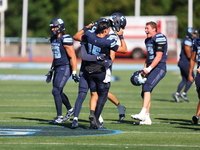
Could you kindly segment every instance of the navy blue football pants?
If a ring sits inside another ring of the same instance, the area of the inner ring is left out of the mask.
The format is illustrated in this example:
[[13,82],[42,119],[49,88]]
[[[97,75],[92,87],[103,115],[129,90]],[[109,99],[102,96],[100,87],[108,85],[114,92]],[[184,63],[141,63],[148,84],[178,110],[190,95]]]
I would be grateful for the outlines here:
[[64,104],[67,109],[68,110],[72,108],[68,98],[63,92],[63,89],[71,75],[71,67],[70,65],[67,65],[63,66],[58,66],[54,67],[54,71],[53,84],[52,94],[53,94],[56,107],[57,112],[57,116],[62,116],[62,103]]
[[[185,87],[183,91],[183,92],[187,93],[187,92],[191,86],[193,82],[188,81],[189,66],[189,62],[187,61],[179,61],[178,64],[180,71],[182,79],[180,83],[179,83],[177,88],[177,92],[180,93],[180,92],[183,88],[184,87]],[[194,77],[194,73],[192,73],[193,78]]]

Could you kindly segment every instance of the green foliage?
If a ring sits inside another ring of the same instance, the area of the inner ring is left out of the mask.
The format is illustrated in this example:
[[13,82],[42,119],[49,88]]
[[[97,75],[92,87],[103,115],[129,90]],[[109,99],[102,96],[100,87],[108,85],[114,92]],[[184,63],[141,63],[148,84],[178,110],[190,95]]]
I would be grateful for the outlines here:
[[[52,18],[58,17],[62,18],[65,22],[66,26],[66,32],[73,36],[76,33],[78,24],[78,0],[29,0],[28,11],[28,37],[45,37],[49,36],[49,30],[48,25]],[[141,0],[141,10],[140,14],[143,16],[158,15],[174,15],[178,17],[178,38],[185,38],[185,31],[188,26],[188,0],[151,0]],[[115,12],[120,12],[127,16],[134,16],[135,1],[125,0],[91,0],[84,0],[84,25],[86,25],[93,21],[95,21],[99,18],[103,16],[108,16]],[[22,10],[23,0],[19,0],[15,1],[8,0],[8,9],[5,13],[5,37],[21,37],[22,14]],[[200,5],[199,0],[193,0],[193,27],[198,29],[200,26],[199,18],[200,14]]]

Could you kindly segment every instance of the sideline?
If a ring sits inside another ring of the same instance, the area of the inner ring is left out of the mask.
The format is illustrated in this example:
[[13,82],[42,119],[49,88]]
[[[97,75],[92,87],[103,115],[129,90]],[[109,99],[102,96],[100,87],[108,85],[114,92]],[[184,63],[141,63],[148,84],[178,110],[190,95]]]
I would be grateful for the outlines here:
[[[32,62],[28,63],[17,63],[7,62],[3,62],[5,63],[0,63],[0,69],[49,69],[51,65],[51,63],[30,63]],[[114,63],[112,69],[113,70],[139,70],[143,68],[143,64],[142,63],[134,64],[126,63],[128,64],[120,64]],[[167,70],[172,71],[180,70],[179,69],[179,67],[175,64],[167,64]],[[78,63],[78,68],[80,68],[80,63]]]

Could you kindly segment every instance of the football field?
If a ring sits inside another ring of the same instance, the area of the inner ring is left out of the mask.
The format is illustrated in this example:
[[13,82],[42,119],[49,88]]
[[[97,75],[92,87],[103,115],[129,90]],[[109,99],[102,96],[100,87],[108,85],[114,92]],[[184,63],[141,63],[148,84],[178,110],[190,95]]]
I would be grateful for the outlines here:
[[[130,77],[134,70],[113,70],[113,76],[120,79],[116,81],[112,81],[110,91],[115,94],[120,101],[126,108],[126,116],[123,122],[118,122],[118,111],[116,106],[108,100],[104,108],[102,115],[104,122],[104,126],[108,129],[104,130],[94,130],[88,129],[89,125],[89,100],[90,96],[89,93],[83,105],[79,119],[79,129],[70,129],[72,120],[66,122],[58,125],[50,125],[48,122],[54,118],[56,114],[55,105],[51,91],[52,87],[51,83],[47,84],[44,80],[26,80],[24,75],[29,76],[44,76],[48,71],[48,69],[28,69],[14,68],[10,69],[4,68],[0,68],[0,74],[7,75],[12,75],[13,78],[17,78],[20,74],[25,80],[11,80],[6,77],[0,81],[0,150],[53,150],[57,149],[80,150],[116,150],[120,149],[151,150],[191,150],[200,148],[200,144],[199,140],[200,134],[200,125],[194,126],[191,121],[192,116],[195,115],[198,100],[195,88],[195,84],[193,84],[188,93],[189,104],[180,98],[181,102],[176,104],[171,95],[176,91],[177,86],[181,79],[179,74],[179,70],[169,70],[164,78],[153,91],[151,105],[151,118],[152,122],[152,126],[132,125],[135,120],[131,119],[130,115],[138,113],[141,109],[142,101],[140,94],[141,90],[141,86],[133,86],[130,82]],[[64,91],[70,100],[73,107],[77,96],[78,84],[70,80],[65,87]],[[67,112],[63,106],[63,116]]]

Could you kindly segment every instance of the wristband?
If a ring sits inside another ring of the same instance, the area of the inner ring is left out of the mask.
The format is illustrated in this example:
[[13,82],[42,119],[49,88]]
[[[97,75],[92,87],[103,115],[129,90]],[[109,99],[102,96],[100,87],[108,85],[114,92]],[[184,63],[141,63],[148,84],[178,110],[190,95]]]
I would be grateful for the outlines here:
[[149,67],[145,68],[149,73],[152,69],[150,65]]
[[88,27],[87,29],[85,25],[82,30],[84,30],[85,33],[88,29]]
[[72,74],[76,74],[76,71],[72,71]]
[[125,38],[122,36],[124,35],[118,35],[118,36],[120,40]]

